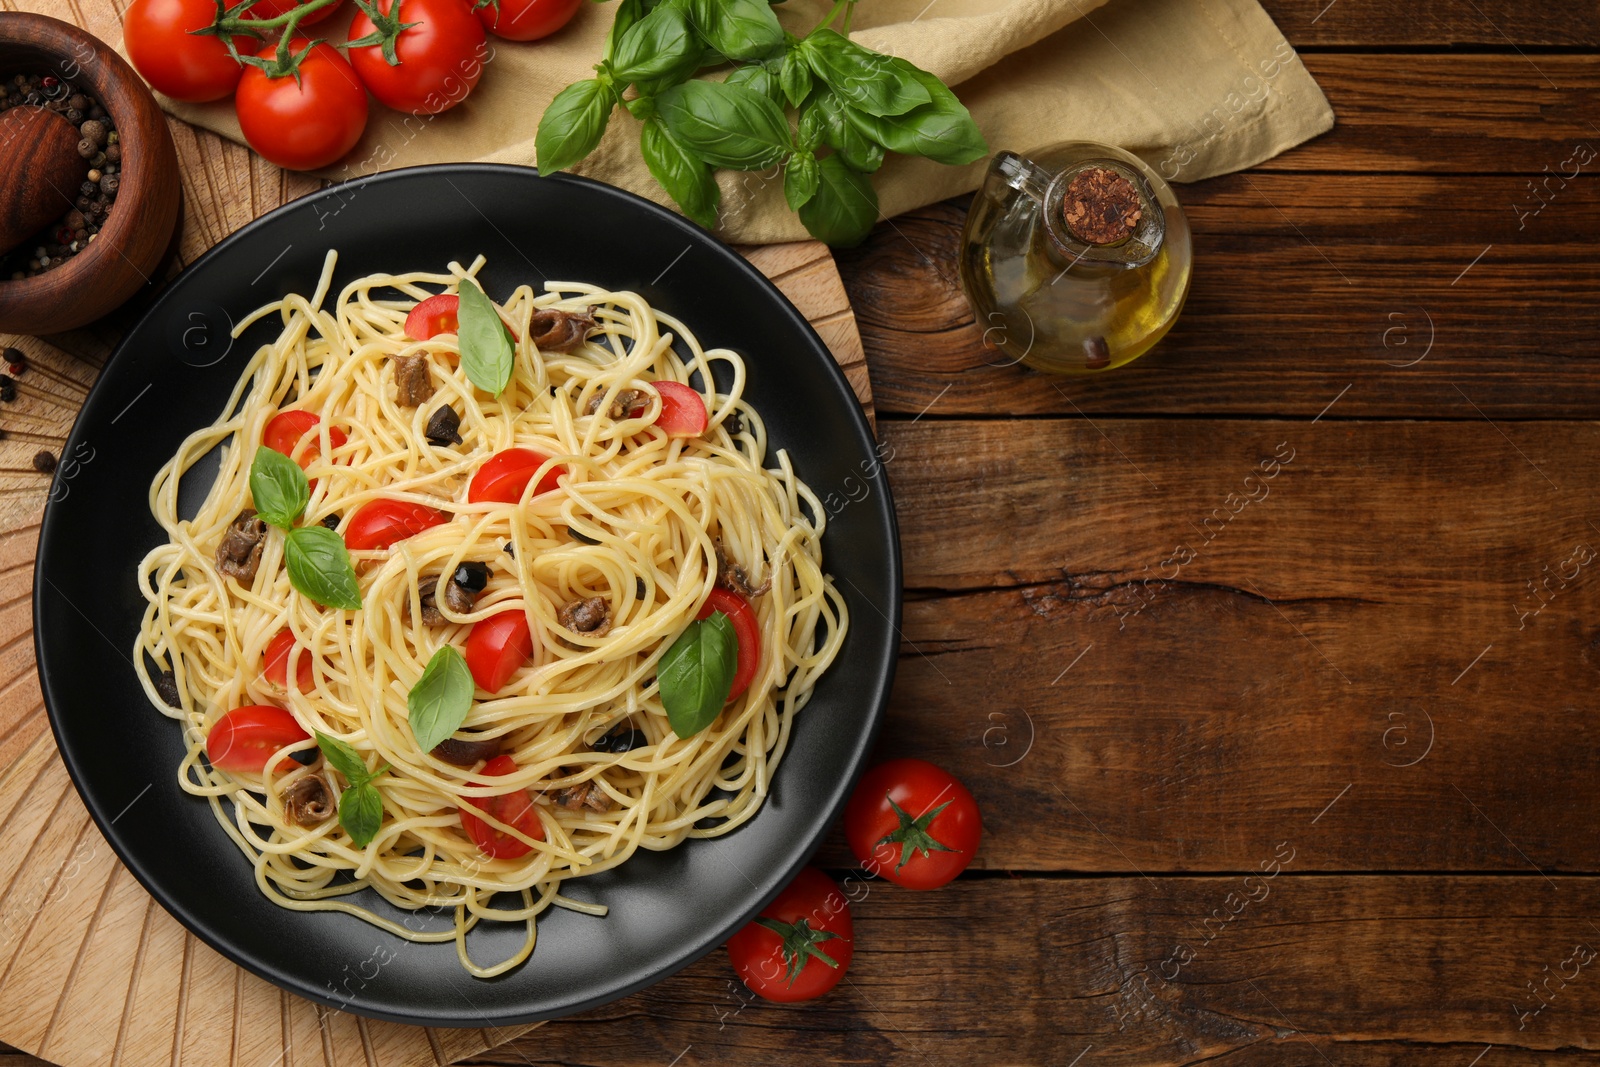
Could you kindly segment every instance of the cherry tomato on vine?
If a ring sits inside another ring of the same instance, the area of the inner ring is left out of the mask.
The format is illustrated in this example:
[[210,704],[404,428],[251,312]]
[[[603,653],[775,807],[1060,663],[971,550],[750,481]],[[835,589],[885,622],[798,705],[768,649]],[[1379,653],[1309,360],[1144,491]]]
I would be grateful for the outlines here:
[[[263,655],[263,675],[267,681],[281,689],[288,689],[287,674],[290,655],[296,644],[293,632],[285,626],[267,645]],[[310,651],[302,649],[296,660],[296,690],[301,693],[309,693],[314,685],[312,658]]]
[[[330,165],[348,153],[360,139],[367,123],[368,105],[365,89],[349,63],[331,45],[317,42],[299,64],[299,79],[292,75],[274,78],[257,68],[248,68],[238,86],[235,102],[240,126],[250,146],[273,164],[292,170],[312,170]],[[298,38],[290,43],[292,53],[299,56],[309,42]],[[271,61],[277,46],[269,43],[258,55]]]
[[372,7],[380,14],[377,20],[360,10],[350,25],[350,61],[366,86],[379,101],[396,110],[418,115],[436,114],[461,103],[478,83],[488,52],[483,24],[472,14],[471,0],[373,0]]
[[[540,466],[549,458],[530,449],[510,448],[495,454],[479,468],[472,479],[468,491],[468,503],[488,502],[517,503]],[[558,487],[557,478],[566,471],[564,467],[558,465],[549,469],[539,482],[534,495],[548,492]]]
[[385,550],[397,542],[449,521],[449,516],[441,511],[413,502],[390,500],[374,500],[362,505],[351,517],[344,536],[347,549],[352,551]]
[[475,623],[467,639],[465,657],[476,684],[488,693],[498,692],[533,652],[533,640],[524,611],[520,608],[504,611]]
[[566,25],[582,5],[583,0],[493,0],[476,10],[482,23],[490,32],[505,39],[522,42],[536,40],[552,34]]
[[[310,736],[288,711],[273,706],[247,705],[230,711],[223,715],[211,729],[206,741],[206,755],[213,767],[237,772],[262,773],[267,760],[273,752],[293,743],[310,740]],[[293,758],[286,758],[277,765],[278,773],[286,773],[298,765]]]
[[[287,13],[304,0],[256,0],[255,4],[242,14],[242,18],[254,21],[262,21],[272,19]],[[299,24],[300,28],[322,23],[340,10],[343,0],[334,0],[334,2],[303,17]]]
[[853,956],[853,923],[847,898],[826,874],[807,866],[756,919],[742,927],[727,943],[730,959],[739,976],[752,991],[772,1002],[794,1002],[814,999],[829,991],[844,977]]
[[[498,821],[512,827],[525,836],[535,840],[545,840],[544,829],[528,791],[524,789],[512,793],[484,798],[469,798],[469,802]],[[459,809],[463,830],[483,854],[491,858],[517,858],[531,851],[532,846],[492,826],[464,806]],[[500,776],[512,773],[518,768],[511,755],[501,755],[489,761],[479,773],[489,776]]]
[[702,396],[688,385],[670,381],[657,381],[654,385],[661,398],[661,412],[654,425],[658,426],[670,437],[691,437],[703,434],[708,424],[708,416]]
[[[231,57],[222,38],[190,32],[211,26],[218,15],[215,0],[135,0],[124,17],[124,38],[127,52],[137,70],[156,90],[180,101],[205,102],[227,97],[239,85],[244,68]],[[246,38],[236,38],[237,45],[247,48],[251,42]]]
[[[300,409],[281,411],[266,424],[262,444],[295,460],[302,469],[308,468],[320,455],[320,439],[315,430],[321,420],[316,413]],[[329,443],[336,449],[346,444],[347,436],[339,427],[329,427]]]
[[856,858],[871,871],[908,888],[920,890],[937,888],[949,882],[971,863],[982,834],[981,819],[975,799],[960,781],[939,767],[920,759],[902,758],[882,764],[866,772],[851,797],[845,811],[845,834]]
[[705,619],[718,610],[730,619],[738,642],[737,665],[728,698],[730,702],[745,692],[753,678],[759,664],[761,652],[760,628],[754,610],[746,599],[738,593],[716,586],[697,614],[696,619]]

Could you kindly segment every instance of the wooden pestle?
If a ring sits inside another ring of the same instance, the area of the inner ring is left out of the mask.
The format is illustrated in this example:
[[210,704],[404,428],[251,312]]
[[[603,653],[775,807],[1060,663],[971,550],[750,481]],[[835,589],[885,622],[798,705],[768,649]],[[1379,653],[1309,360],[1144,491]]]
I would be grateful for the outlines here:
[[80,187],[86,178],[90,163],[78,154],[79,132],[64,116],[42,107],[22,105],[0,113],[0,254],[6,253],[73,208]]

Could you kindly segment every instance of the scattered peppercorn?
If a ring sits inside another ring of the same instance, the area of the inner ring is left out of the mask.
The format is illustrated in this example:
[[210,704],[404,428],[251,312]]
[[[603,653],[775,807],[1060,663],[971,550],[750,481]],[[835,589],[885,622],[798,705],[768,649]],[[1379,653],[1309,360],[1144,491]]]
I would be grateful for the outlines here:
[[27,367],[27,363],[25,355],[21,350],[14,347],[8,347],[0,354],[8,365],[9,375],[18,376],[24,373]]
[[51,473],[57,468],[57,459],[53,453],[41,450],[33,458],[33,466],[39,473]]
[[17,395],[15,381],[8,375],[0,374],[0,402],[4,402],[9,403],[14,401]]

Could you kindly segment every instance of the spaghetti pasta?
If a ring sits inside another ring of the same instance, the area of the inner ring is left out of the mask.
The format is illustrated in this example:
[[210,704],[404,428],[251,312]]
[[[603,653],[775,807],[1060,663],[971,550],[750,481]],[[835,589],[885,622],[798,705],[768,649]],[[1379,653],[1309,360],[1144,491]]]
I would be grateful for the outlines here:
[[[848,623],[845,603],[821,567],[824,510],[780,449],[770,457],[763,420],[742,398],[747,368],[735,352],[702,349],[689,329],[636,295],[573,282],[519,288],[498,310],[517,342],[510,384],[493,398],[468,380],[457,334],[408,338],[405,319],[417,303],[475,277],[484,260],[440,274],[373,275],[352,282],[330,301],[335,258],[331,252],[316,292],[269,303],[236,328],[275,317],[282,332],[252,355],[219,420],[191,434],[151,484],[149,505],[169,537],[142,560],[139,581],[147,602],[134,659],[152,704],[182,724],[188,750],[177,773],[183,790],[208,799],[220,823],[254,865],[260,891],[287,909],[347,911],[410,941],[455,941],[462,966],[480,978],[505,973],[533,952],[536,916],[553,904],[603,914],[560,893],[563,881],[616,867],[636,852],[727,833],[757,813],[788,742],[791,723],[840,649]],[[447,519],[384,547],[351,551],[362,607],[325,609],[290,582],[282,534],[266,534],[251,578],[228,576],[217,567],[217,548],[251,500],[251,460],[272,419],[286,410],[313,413],[296,449],[311,491],[303,522],[329,525],[348,540],[354,513],[377,499],[436,508]],[[486,774],[483,758],[462,767],[418,746],[408,715],[408,695],[439,648],[466,644],[477,623],[512,611],[523,614],[535,651],[496,692],[478,688],[462,728],[473,750],[511,756],[510,773]],[[745,588],[759,633],[760,654],[749,686],[697,734],[677,737],[663,703],[657,665],[731,571],[760,589]],[[382,804],[381,823],[364,847],[334,817],[308,818],[285,799],[338,784],[309,737],[264,749],[260,774],[224,769],[207,758],[206,739],[226,713],[251,704],[284,707],[306,734],[323,734],[351,747],[370,771]],[[534,451],[545,461],[516,501],[469,500],[469,483],[490,457],[513,447]],[[662,432],[663,383],[696,382],[708,419],[698,436]],[[467,932],[482,921],[525,923],[526,941],[510,959],[481,965],[467,954]],[[595,325],[569,352],[539,351],[536,313],[591,311]],[[346,898],[367,887],[400,909],[453,908],[454,929],[412,929]],[[464,806],[523,849],[519,856],[488,855],[462,826]],[[219,467],[193,517],[180,515],[180,484],[215,450]],[[433,397],[410,408],[391,367],[422,356]],[[519,829],[494,798],[531,794],[540,833]],[[268,646],[286,629],[293,637],[280,686],[262,672]],[[448,586],[464,563],[486,578],[465,603]],[[454,444],[429,430],[442,405],[460,417]],[[604,626],[572,611],[576,603],[605,611]],[[712,374],[719,364],[729,388],[719,393]]]

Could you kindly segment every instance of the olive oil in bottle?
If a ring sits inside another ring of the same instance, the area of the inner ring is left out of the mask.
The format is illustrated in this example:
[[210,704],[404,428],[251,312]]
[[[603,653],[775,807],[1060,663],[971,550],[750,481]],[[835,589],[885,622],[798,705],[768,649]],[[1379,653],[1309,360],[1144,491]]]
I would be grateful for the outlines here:
[[1124,365],[1149,350],[1175,322],[1188,292],[1191,269],[1191,234],[1181,207],[1164,181],[1137,157],[1112,147],[1088,142],[1068,142],[1037,151],[1030,160],[1006,151],[996,156],[970,209],[963,236],[960,267],[963,286],[987,343],[1014,362],[1056,373],[1095,373]]

